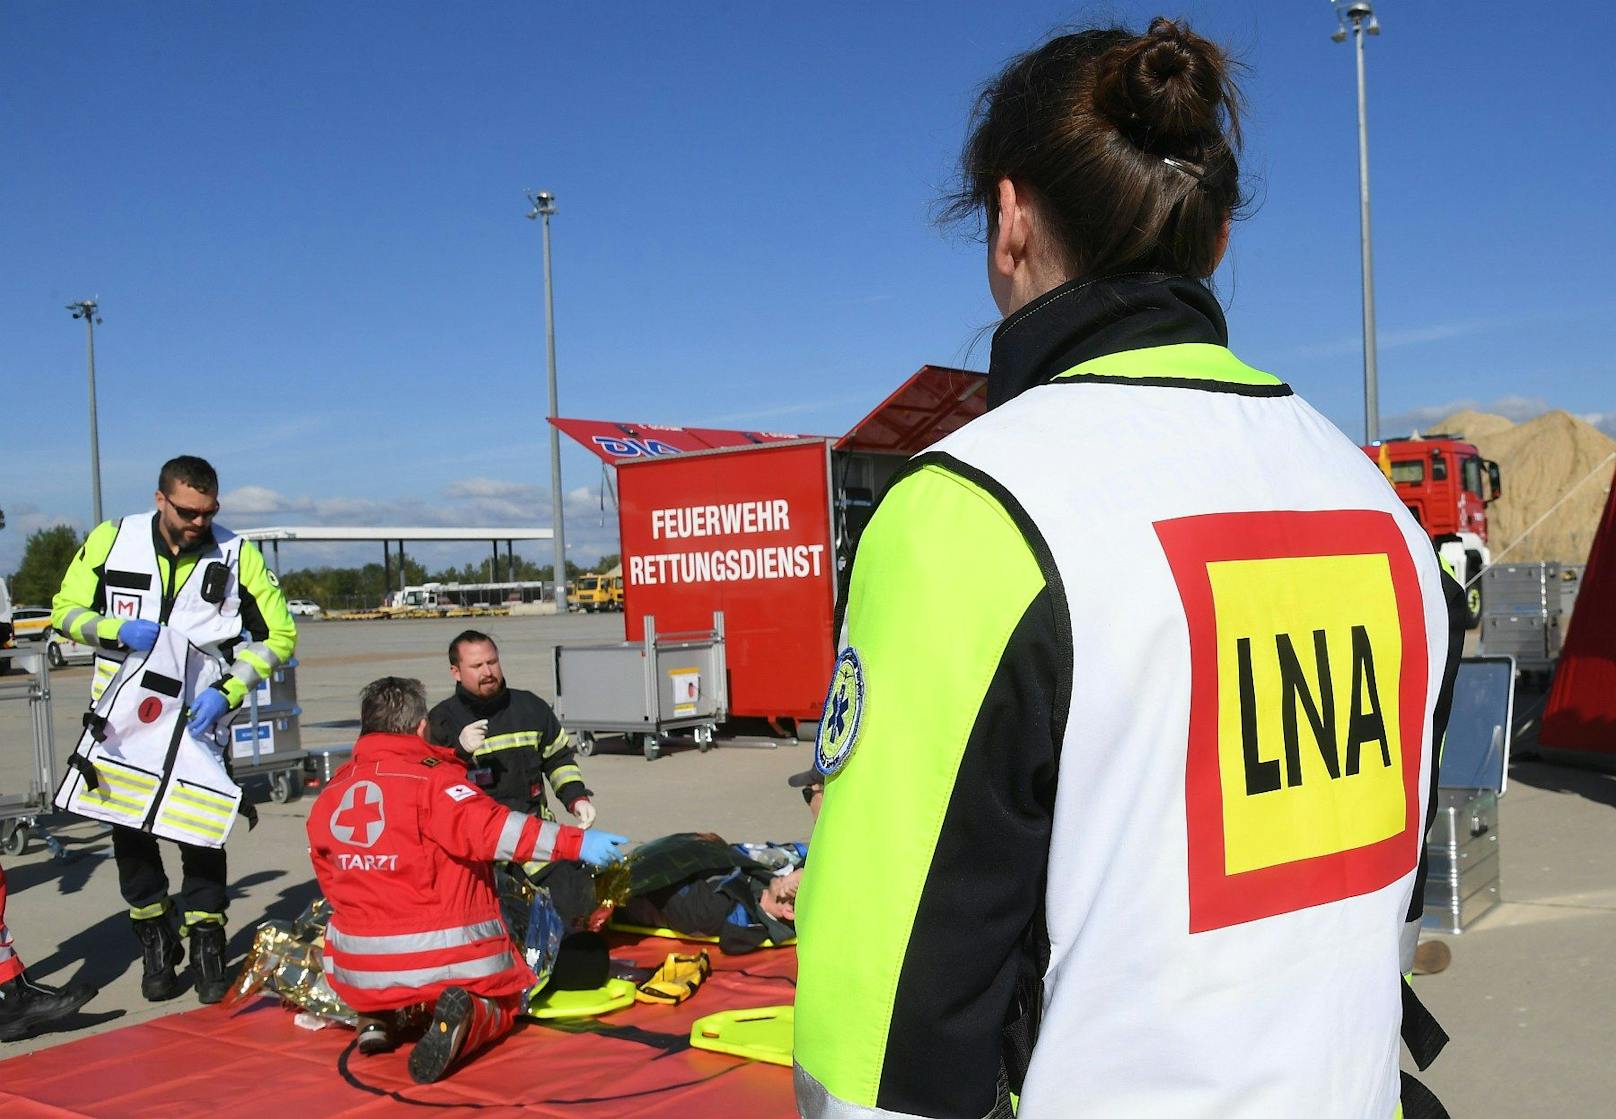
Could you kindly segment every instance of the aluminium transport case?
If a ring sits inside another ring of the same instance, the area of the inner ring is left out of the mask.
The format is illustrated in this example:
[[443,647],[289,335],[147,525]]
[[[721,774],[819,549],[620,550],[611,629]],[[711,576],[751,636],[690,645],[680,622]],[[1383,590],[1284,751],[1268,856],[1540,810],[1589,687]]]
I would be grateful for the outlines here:
[[1428,863],[1423,928],[1437,932],[1460,933],[1500,901],[1500,839],[1497,810],[1499,797],[1506,791],[1516,666],[1509,656],[1464,657],[1456,680],[1452,711],[1441,757],[1437,809],[1426,847]]
[[228,762],[233,777],[239,785],[249,778],[262,776],[269,780],[271,799],[278,804],[300,797],[304,786],[306,752],[302,746],[296,678],[296,658],[278,667],[249,696],[238,710],[230,726],[231,734]]

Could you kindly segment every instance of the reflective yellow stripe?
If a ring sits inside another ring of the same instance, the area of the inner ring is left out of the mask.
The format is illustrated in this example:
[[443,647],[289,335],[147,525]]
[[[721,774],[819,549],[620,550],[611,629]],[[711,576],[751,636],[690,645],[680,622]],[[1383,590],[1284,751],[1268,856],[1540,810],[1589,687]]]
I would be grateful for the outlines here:
[[503,734],[488,737],[481,748],[473,755],[479,757],[486,754],[509,749],[523,747],[537,748],[539,744],[539,734],[531,731],[522,731]]
[[568,764],[559,767],[548,776],[553,789],[558,790],[570,782],[583,782],[583,776],[580,768],[575,765]]
[[235,804],[228,798],[207,790],[183,784],[175,784],[169,793],[172,798],[182,799],[201,807],[227,812],[235,812]]
[[557,753],[570,745],[570,738],[564,731],[544,749],[544,756],[548,758],[553,756]]
[[81,795],[78,803],[83,804],[86,798],[93,800],[97,806],[107,811],[127,816],[133,819],[143,819],[147,809],[145,804],[118,797],[108,791],[103,789],[92,791],[85,790]]
[[156,789],[158,783],[157,779],[143,774],[134,773],[120,768],[114,768],[103,762],[94,766],[98,775],[111,784],[118,785],[139,792],[150,792]]
[[172,806],[168,806],[159,814],[159,822],[183,830],[212,839],[221,838],[228,829],[227,824],[216,818],[211,820],[203,819],[180,812]]

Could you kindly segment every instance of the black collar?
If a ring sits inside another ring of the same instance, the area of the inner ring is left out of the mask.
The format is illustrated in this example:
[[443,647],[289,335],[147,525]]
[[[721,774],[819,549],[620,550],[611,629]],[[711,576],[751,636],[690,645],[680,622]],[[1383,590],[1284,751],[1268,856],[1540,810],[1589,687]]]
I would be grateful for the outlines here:
[[195,543],[175,549],[170,547],[160,528],[160,513],[154,511],[151,522],[151,530],[154,546],[158,553],[176,560],[180,555],[204,553],[215,545],[215,539],[211,524]]
[[1206,284],[1188,277],[1149,273],[1071,281],[1042,295],[1006,318],[994,332],[988,386],[988,408],[993,408],[1083,362],[1112,353],[1158,346],[1188,343],[1228,344],[1227,326],[1221,307]]

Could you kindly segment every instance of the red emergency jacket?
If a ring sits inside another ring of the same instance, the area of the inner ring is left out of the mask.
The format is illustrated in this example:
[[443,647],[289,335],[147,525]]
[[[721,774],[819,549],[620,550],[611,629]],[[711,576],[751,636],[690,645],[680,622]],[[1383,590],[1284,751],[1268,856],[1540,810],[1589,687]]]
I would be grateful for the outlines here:
[[451,750],[432,746],[414,735],[366,734],[357,741],[352,760],[340,769],[312,806],[307,823],[311,859],[320,886],[331,907],[324,957],[326,975],[337,995],[359,1012],[385,1011],[432,999],[452,985],[489,997],[519,993],[536,979],[509,939],[492,879],[491,860],[577,859],[584,832],[503,807],[469,782],[466,769]]

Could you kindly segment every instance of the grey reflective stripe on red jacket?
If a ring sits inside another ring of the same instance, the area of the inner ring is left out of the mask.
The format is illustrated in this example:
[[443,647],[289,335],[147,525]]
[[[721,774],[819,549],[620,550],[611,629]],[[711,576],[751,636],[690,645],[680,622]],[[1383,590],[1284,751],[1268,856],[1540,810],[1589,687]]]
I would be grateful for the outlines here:
[[470,960],[435,966],[400,970],[356,970],[334,964],[329,956],[325,959],[325,972],[332,979],[358,990],[381,990],[395,987],[421,988],[437,984],[491,977],[514,968],[517,963],[508,949],[502,949],[495,954]]
[[504,922],[497,918],[473,924],[415,933],[380,935],[353,935],[344,933],[329,924],[326,933],[326,947],[339,952],[358,954],[400,954],[443,950],[507,936]]
[[[508,861],[515,858],[525,826],[534,817],[513,810],[509,812],[498,838],[494,855],[495,861]],[[553,849],[555,837],[552,823],[552,833],[549,838],[550,845]],[[542,827],[540,837],[542,843],[544,836]]]

